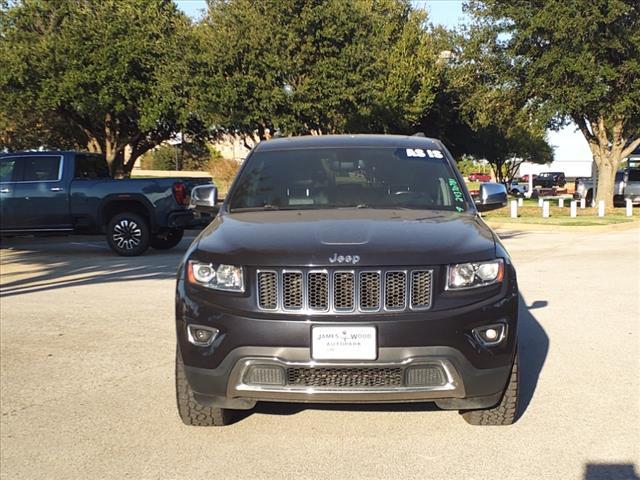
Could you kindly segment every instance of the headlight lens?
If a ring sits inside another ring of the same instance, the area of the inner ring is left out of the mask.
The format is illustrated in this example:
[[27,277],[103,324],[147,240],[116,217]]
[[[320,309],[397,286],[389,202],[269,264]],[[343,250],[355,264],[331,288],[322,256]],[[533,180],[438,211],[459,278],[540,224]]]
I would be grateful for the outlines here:
[[447,284],[447,289],[451,290],[475,288],[494,284],[502,281],[504,274],[504,263],[502,259],[497,259],[487,262],[477,262],[451,265],[448,267]]
[[195,261],[189,261],[187,269],[187,278],[190,283],[200,285],[209,288],[219,290],[237,292],[244,292],[244,287],[243,271],[242,267],[230,265],[221,264],[216,267],[212,264]]

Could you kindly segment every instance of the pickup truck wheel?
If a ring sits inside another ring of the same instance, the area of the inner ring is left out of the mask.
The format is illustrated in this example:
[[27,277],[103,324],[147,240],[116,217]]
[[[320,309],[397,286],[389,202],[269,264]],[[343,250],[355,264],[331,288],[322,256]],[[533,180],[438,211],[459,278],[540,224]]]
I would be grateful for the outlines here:
[[158,233],[151,237],[150,244],[152,248],[162,250],[170,249],[178,245],[182,239],[184,234],[184,230],[180,229],[171,229]]
[[591,189],[589,189],[586,195],[585,199],[586,205],[587,207],[591,207],[591,206],[593,199],[593,190]]
[[224,426],[233,423],[234,419],[234,411],[229,409],[211,407],[200,403],[196,399],[184,373],[184,366],[179,349],[178,347],[176,351],[175,372],[175,381],[177,405],[179,415],[184,424],[192,426]]
[[136,256],[141,254],[148,249],[150,241],[150,233],[147,221],[141,216],[137,214],[128,212],[124,212],[116,215],[108,222],[106,234],[108,243],[111,249],[118,254],[124,256]]
[[472,410],[460,412],[465,420],[472,425],[484,425],[488,426],[507,425],[513,424],[516,418],[518,406],[519,387],[518,354],[516,351],[516,354],[507,386],[504,391],[502,398],[499,404],[492,408],[480,410]]

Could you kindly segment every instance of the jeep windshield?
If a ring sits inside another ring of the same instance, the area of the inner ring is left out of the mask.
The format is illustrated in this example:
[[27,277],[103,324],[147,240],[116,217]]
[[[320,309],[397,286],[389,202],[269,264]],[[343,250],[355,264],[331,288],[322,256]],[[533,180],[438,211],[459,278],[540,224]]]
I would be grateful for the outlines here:
[[258,151],[251,155],[234,188],[230,193],[229,210],[235,212],[254,210],[289,210],[347,208],[379,208],[464,211],[469,207],[462,188],[444,153],[438,150],[395,148],[364,148],[329,148]]

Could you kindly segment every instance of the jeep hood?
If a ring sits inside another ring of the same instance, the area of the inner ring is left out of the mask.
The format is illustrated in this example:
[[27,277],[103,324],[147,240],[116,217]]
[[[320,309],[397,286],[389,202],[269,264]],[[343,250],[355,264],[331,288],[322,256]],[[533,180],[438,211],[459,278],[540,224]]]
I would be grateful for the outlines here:
[[217,264],[222,263],[251,266],[328,266],[333,264],[328,259],[336,255],[360,257],[357,266],[421,266],[485,260],[495,257],[495,240],[491,230],[476,214],[441,211],[353,209],[326,210],[266,211],[221,214],[200,234],[194,253],[194,257]]

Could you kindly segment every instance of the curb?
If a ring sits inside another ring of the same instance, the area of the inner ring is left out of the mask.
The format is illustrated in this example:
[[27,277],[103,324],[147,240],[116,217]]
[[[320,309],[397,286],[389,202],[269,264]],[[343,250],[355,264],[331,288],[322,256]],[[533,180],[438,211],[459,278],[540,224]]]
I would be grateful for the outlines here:
[[499,222],[483,219],[492,229],[501,229],[515,231],[555,231],[559,230],[566,231],[586,231],[603,232],[613,230],[627,230],[640,229],[640,221],[636,220],[631,222],[615,223],[604,225],[569,226],[565,225],[552,225],[510,222]]

